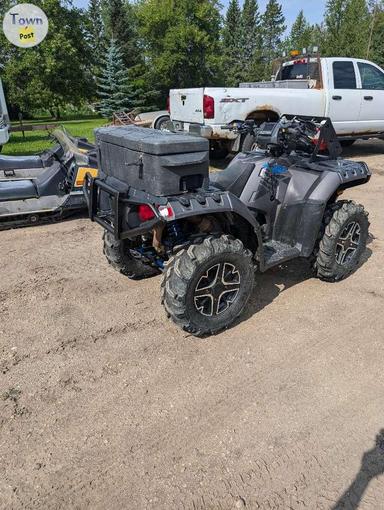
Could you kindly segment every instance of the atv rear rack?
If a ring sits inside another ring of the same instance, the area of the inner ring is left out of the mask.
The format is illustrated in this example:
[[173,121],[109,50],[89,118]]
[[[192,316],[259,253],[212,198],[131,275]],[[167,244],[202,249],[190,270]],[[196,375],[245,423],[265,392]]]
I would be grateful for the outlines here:
[[[114,235],[116,239],[123,239],[135,237],[151,230],[158,224],[164,221],[155,206],[166,205],[168,201],[166,198],[158,197],[136,189],[131,188],[127,185],[122,187],[120,183],[121,190],[117,186],[113,187],[101,179],[92,177],[88,174],[86,174],[83,187],[84,195],[88,206],[90,220],[99,224],[108,231]],[[140,205],[143,204],[148,205],[152,210],[155,217],[136,228],[126,228],[127,224],[124,220],[123,215],[127,205]],[[110,204],[110,209],[102,209],[100,205],[100,201],[102,197]],[[117,184],[120,181],[114,180]]]

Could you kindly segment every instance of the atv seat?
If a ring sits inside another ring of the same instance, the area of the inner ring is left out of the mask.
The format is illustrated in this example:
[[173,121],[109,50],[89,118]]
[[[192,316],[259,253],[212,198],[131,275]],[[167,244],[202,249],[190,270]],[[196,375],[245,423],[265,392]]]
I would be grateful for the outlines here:
[[38,193],[36,188],[32,180],[24,179],[26,180],[20,180],[0,181],[0,201],[22,200],[34,198],[38,198]]
[[264,156],[255,155],[254,153],[241,153],[236,157],[235,157],[225,170],[215,173],[210,174],[210,181],[212,185],[223,191],[228,191],[238,197],[241,195],[259,159],[264,159]]
[[45,166],[40,156],[0,156],[0,171],[9,170],[28,169],[37,168],[41,168]]

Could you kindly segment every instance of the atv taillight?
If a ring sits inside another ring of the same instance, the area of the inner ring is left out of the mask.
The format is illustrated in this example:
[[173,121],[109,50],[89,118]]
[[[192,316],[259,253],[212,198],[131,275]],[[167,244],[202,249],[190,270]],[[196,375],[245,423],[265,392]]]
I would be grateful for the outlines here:
[[[319,148],[319,151],[323,151],[321,152],[327,151],[328,147],[328,143],[323,140],[321,140]],[[313,144],[316,145],[317,145],[319,141],[318,138],[313,138],[312,141]]]
[[150,206],[145,204],[142,204],[138,206],[138,215],[141,222],[145,222],[150,220],[154,218],[155,217],[155,213],[154,212]]
[[213,97],[206,95],[204,95],[203,102],[203,106],[204,118],[207,119],[213,119],[215,115],[215,102]]

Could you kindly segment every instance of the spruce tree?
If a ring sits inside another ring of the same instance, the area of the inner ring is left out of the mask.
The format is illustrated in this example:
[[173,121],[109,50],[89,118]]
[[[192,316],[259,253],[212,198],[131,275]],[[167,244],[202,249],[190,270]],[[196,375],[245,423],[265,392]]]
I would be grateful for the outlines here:
[[223,30],[223,41],[225,69],[225,84],[231,86],[238,86],[242,78],[243,68],[242,55],[243,55],[241,17],[241,12],[238,0],[230,0],[225,19]]
[[326,56],[343,56],[344,51],[343,44],[342,30],[344,23],[347,0],[327,0],[325,15],[324,19],[325,21],[326,37],[325,41],[322,45],[322,53]]
[[384,33],[384,2],[378,2],[371,6],[371,10],[370,31],[369,41],[366,58],[373,61],[384,69],[384,53],[383,49]]
[[313,33],[313,27],[309,24],[304,15],[303,9],[301,10],[292,26],[289,38],[289,45],[291,50],[297,50],[301,52],[304,48],[308,49],[313,43],[312,37]]
[[282,11],[282,6],[275,0],[269,0],[267,4],[265,12],[262,17],[263,49],[263,53],[266,60],[266,64],[264,74],[265,79],[269,79],[271,74],[273,61],[280,53],[282,46],[282,38],[286,28],[285,22],[285,18]]
[[129,68],[140,63],[140,56],[137,32],[137,25],[136,6],[132,5],[126,0],[102,0],[104,21],[106,36],[109,39],[114,39],[120,48],[123,60],[127,68]]
[[257,81],[260,77],[260,66],[261,64],[262,46],[261,22],[258,4],[257,0],[245,0],[244,3],[241,15],[241,50],[243,67],[242,72],[242,81]]
[[341,56],[360,58],[365,58],[367,54],[369,35],[370,21],[368,8],[365,0],[348,0],[345,9],[343,23],[341,28],[340,39],[343,55]]
[[101,74],[98,79],[98,94],[101,99],[98,108],[102,116],[110,118],[114,112],[122,111],[126,109],[131,109],[134,104],[134,94],[130,82],[127,69],[123,61],[122,53],[115,40],[111,39],[110,43],[103,60],[103,64]]
[[92,49],[93,67],[93,75],[98,75],[100,68],[101,60],[103,56],[105,40],[104,27],[102,16],[102,11],[101,0],[90,0],[87,15],[88,20],[87,24],[87,28],[89,43]]

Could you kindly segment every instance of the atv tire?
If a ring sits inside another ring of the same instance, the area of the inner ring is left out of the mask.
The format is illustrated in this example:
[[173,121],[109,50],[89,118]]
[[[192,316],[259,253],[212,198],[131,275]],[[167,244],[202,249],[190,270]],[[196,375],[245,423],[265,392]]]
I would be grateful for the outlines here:
[[334,207],[333,211],[320,242],[319,249],[315,264],[315,269],[318,277],[324,281],[333,282],[339,281],[350,275],[356,268],[366,248],[369,231],[368,213],[364,210],[363,206],[351,201],[345,201],[338,207]]
[[116,240],[112,233],[105,231],[103,236],[104,246],[103,252],[107,259],[109,264],[116,270],[122,274],[133,280],[137,280],[151,277],[160,274],[159,270],[145,263],[139,258],[133,255],[133,253],[129,246],[129,241],[125,240]]
[[242,312],[252,292],[254,281],[254,268],[252,260],[252,253],[244,248],[242,242],[227,235],[216,238],[212,236],[204,239],[201,244],[194,244],[178,253],[168,262],[163,276],[162,289],[162,302],[170,318],[184,330],[196,336],[202,336],[215,333],[230,326]]
[[256,138],[253,134],[249,133],[244,137],[244,139],[241,146],[241,152],[252,152],[256,150],[257,148]]

